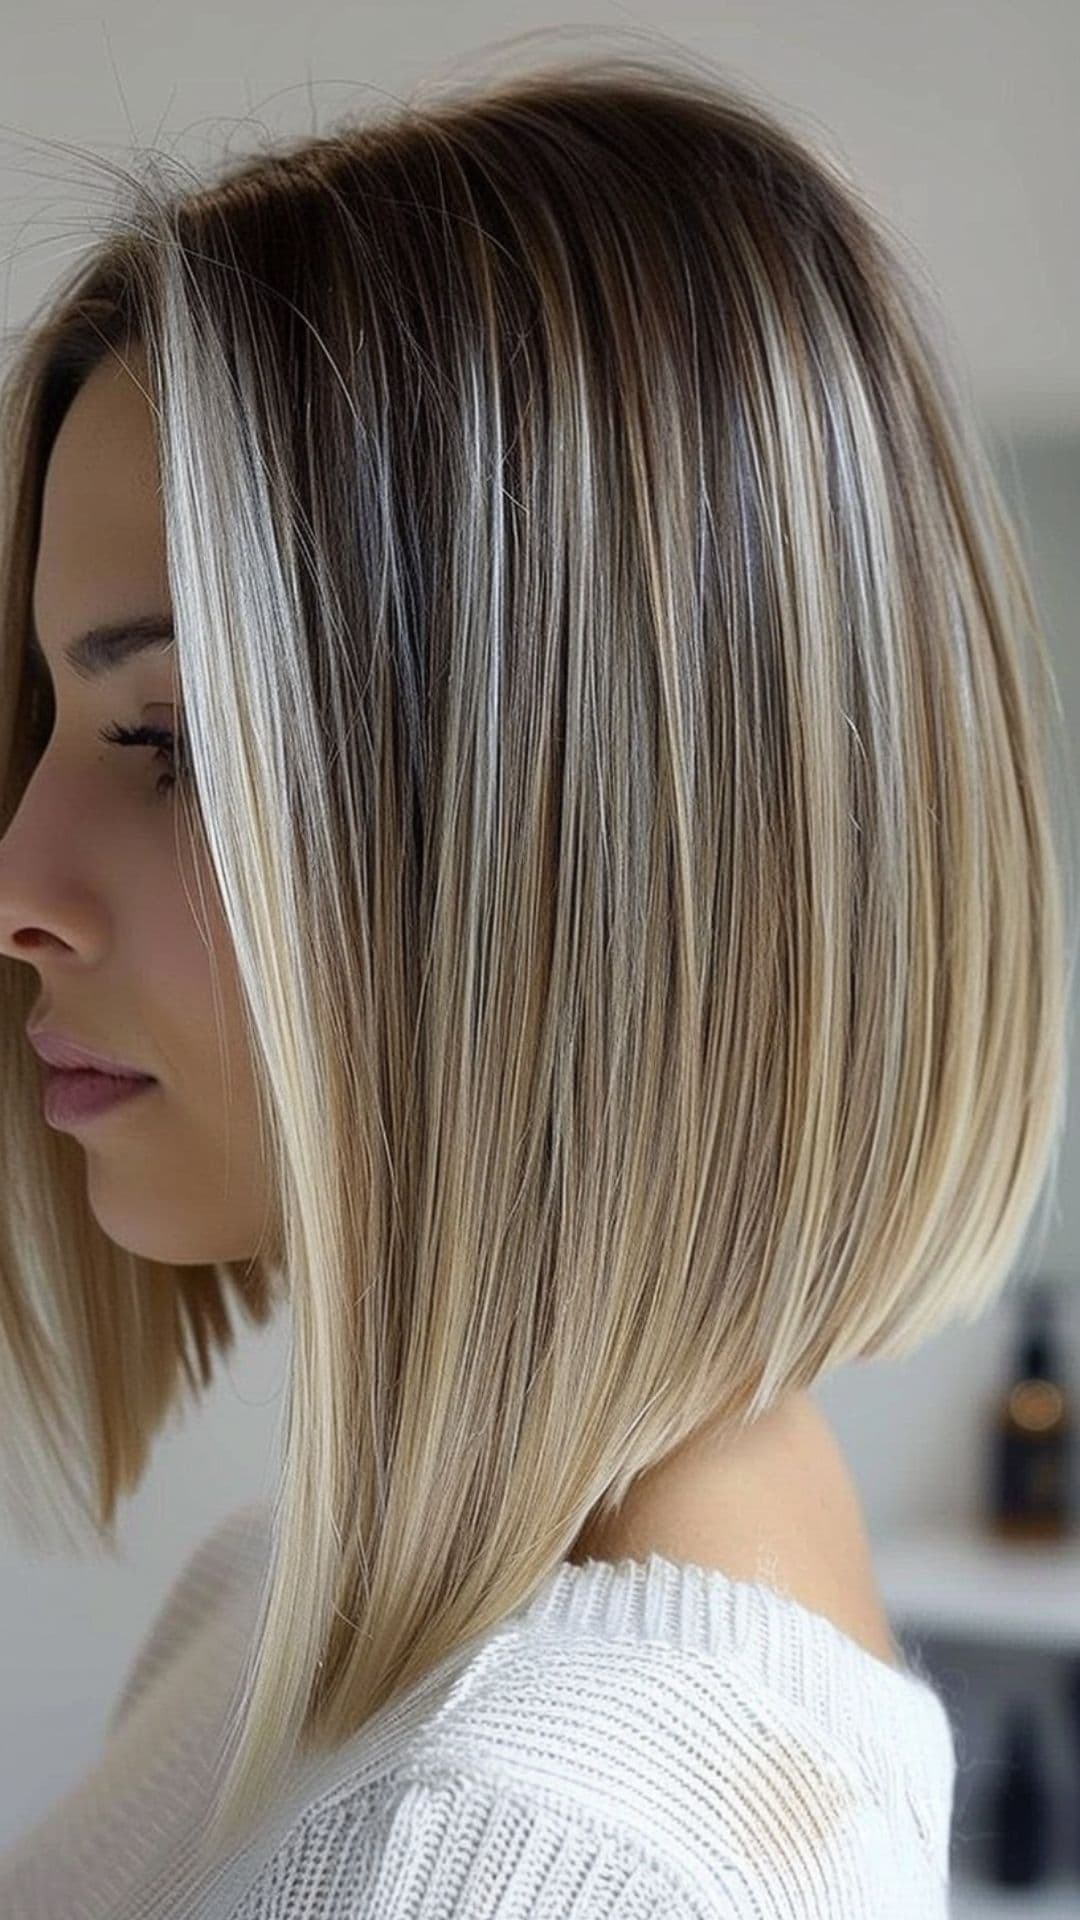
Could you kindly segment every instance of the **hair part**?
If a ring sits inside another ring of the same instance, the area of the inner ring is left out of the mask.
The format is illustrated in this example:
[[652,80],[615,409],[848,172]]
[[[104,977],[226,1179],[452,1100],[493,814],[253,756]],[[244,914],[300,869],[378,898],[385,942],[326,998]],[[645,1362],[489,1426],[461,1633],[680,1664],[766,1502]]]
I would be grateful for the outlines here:
[[0,791],[6,828],[33,772],[31,690],[22,667],[45,465],[66,406],[98,360],[144,352],[157,422],[177,669],[194,797],[177,808],[208,848],[242,983],[278,1217],[251,1261],[173,1269],[108,1240],[88,1208],[81,1148],[45,1126],[23,1032],[34,984],[27,967],[1,960],[7,1187],[0,1219],[0,1362],[11,1485],[27,1511],[112,1551],[119,1498],[140,1484],[155,1436],[185,1392],[198,1399],[236,1332],[288,1301],[294,1326],[272,1547],[255,1642],[234,1705],[212,1835],[219,1842],[252,1821],[291,1751],[333,1749],[447,1654],[524,1601],[591,1520],[614,1516],[635,1479],[706,1423],[733,1431],[843,1363],[909,1352],[951,1322],[974,1322],[1006,1284],[1039,1201],[1051,1201],[1064,1121],[1069,925],[1049,760],[1057,748],[1054,679],[1018,542],[915,274],[840,167],[713,70],[612,54],[567,61],[232,162],[207,184],[125,174],[130,200],[20,343],[1,398],[10,491],[3,528]]

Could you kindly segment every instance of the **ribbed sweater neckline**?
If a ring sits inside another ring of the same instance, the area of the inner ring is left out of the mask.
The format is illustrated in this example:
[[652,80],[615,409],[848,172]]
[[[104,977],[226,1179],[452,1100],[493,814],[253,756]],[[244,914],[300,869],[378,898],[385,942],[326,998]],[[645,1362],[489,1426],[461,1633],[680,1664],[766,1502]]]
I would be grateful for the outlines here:
[[950,1775],[955,1764],[955,1746],[948,1712],[916,1655],[907,1655],[892,1636],[899,1664],[884,1661],[839,1628],[832,1620],[767,1583],[731,1576],[721,1570],[652,1553],[642,1559],[561,1561],[513,1617],[521,1633],[532,1631],[561,1640],[570,1635],[641,1644],[656,1642],[720,1659],[734,1659],[762,1685],[811,1718],[836,1742],[850,1741],[853,1732],[885,1753],[926,1768],[937,1786]]

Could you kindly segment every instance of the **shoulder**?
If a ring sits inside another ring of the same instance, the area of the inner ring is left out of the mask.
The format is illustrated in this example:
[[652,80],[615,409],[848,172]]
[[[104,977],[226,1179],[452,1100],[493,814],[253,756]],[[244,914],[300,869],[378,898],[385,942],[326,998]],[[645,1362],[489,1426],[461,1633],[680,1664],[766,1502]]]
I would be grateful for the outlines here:
[[[521,1912],[590,1920],[630,1911],[728,1919],[796,1912],[808,1885],[837,1920],[862,1920],[886,1886],[924,1920],[942,1917],[947,1804],[922,1767],[918,1734],[927,1722],[900,1677],[833,1643],[827,1622],[798,1615],[765,1587],[711,1579],[706,1570],[652,1559],[640,1564],[560,1566],[525,1607],[487,1638],[402,1737],[347,1764],[339,1782],[300,1812],[259,1882],[281,1905],[246,1905],[243,1919],[289,1910],[322,1861],[343,1901],[326,1909],[325,1920],[340,1920],[362,1911],[469,1913],[470,1920],[504,1920]],[[893,1771],[873,1770],[878,1747]]]

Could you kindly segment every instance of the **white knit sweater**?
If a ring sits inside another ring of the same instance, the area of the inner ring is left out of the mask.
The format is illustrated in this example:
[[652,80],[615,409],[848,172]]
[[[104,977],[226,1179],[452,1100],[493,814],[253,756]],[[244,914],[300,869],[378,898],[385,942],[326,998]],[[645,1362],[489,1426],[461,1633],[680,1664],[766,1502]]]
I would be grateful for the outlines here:
[[423,1679],[383,1721],[320,1762],[305,1761],[253,1841],[223,1860],[201,1858],[195,1834],[209,1803],[212,1761],[254,1622],[269,1542],[268,1505],[233,1512],[198,1548],[165,1600],[116,1704],[98,1765],[0,1857],[0,1913],[4,1920],[417,1920],[773,1920],[945,1920],[956,1753],[949,1714],[921,1668],[883,1663],[822,1616],[769,1586],[663,1558],[559,1564],[523,1608]]

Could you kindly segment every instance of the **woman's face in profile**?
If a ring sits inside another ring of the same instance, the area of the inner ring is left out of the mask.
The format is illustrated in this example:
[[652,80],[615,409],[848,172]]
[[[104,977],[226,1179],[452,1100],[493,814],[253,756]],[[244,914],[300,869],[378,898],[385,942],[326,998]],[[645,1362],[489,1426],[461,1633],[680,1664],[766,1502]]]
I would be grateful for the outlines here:
[[33,593],[33,619],[52,685],[53,727],[0,848],[0,951],[36,969],[38,990],[31,1022],[153,1076],[157,1084],[93,1117],[64,1122],[85,1151],[89,1203],[104,1232],[126,1249],[152,1259],[183,1264],[243,1259],[253,1255],[263,1230],[267,1191],[258,1151],[257,1110],[231,947],[205,848],[193,842],[174,791],[158,790],[163,774],[176,770],[154,746],[104,743],[99,730],[150,725],[175,734],[179,717],[171,644],[149,647],[89,679],[65,658],[65,646],[93,625],[170,614],[154,416],[141,388],[148,384],[145,357],[129,354],[130,375],[110,356],[87,377],[63,420],[47,467]]

